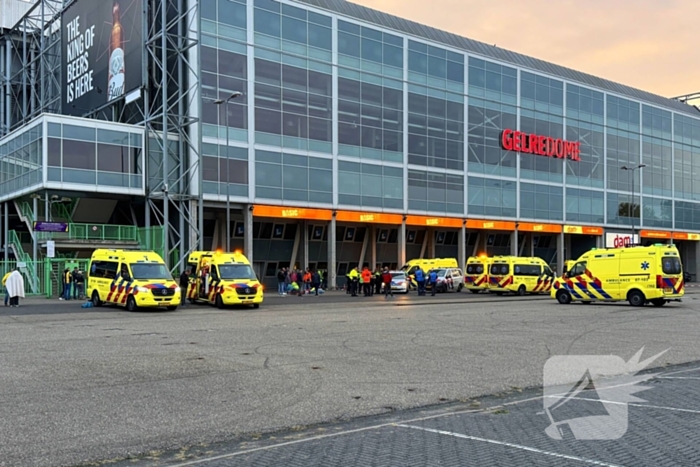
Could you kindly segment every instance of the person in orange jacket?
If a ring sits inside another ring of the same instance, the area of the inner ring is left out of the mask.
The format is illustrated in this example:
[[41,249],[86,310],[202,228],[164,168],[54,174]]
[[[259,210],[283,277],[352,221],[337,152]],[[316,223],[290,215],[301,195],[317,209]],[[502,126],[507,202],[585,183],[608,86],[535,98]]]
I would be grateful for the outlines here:
[[362,271],[363,286],[364,292],[364,296],[366,297],[370,296],[371,279],[372,277],[371,273],[368,267],[364,267]]

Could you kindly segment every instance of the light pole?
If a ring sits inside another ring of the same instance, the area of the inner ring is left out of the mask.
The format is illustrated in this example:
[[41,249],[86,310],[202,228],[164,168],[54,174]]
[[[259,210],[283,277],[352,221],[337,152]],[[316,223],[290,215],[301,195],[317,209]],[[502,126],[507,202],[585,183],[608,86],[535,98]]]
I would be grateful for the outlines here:
[[230,188],[229,151],[229,135],[228,112],[228,103],[232,100],[242,95],[240,91],[235,91],[227,99],[218,99],[213,102],[217,105],[226,104],[225,109],[226,144],[226,176],[227,180],[226,185],[226,252],[230,252],[230,241],[231,237],[230,232]]
[[[629,167],[625,166],[621,166],[621,170],[629,171],[632,172],[632,203],[630,203],[629,210],[630,218],[632,221],[632,228],[633,232],[632,241],[635,242],[636,231],[636,227],[633,218],[633,207],[635,200],[635,184],[634,171],[646,167],[646,164],[637,164],[639,165]],[[640,190],[640,220],[641,218],[641,188]]]

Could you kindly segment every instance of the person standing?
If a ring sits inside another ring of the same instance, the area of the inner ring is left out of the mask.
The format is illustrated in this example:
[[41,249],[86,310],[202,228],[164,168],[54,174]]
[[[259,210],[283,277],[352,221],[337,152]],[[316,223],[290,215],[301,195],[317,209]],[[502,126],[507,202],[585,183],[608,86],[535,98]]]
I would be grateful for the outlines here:
[[370,271],[368,267],[364,267],[362,271],[362,279],[364,296],[366,297],[370,296],[371,280],[372,276]]
[[328,288],[328,272],[327,270],[323,270],[321,273],[321,277],[322,283],[321,285],[322,289],[327,290]]
[[430,270],[428,277],[429,277],[429,281],[431,288],[431,296],[435,296],[437,287],[437,278],[438,278],[437,274],[435,270]]
[[311,282],[312,290],[315,290],[315,295],[318,296],[319,294],[319,290],[321,287],[321,277],[318,271],[314,271],[311,275]]
[[189,287],[190,271],[186,268],[180,276],[179,280],[179,284],[181,292],[181,306],[185,306],[187,298]]
[[9,296],[8,291],[6,285],[7,280],[11,274],[12,270],[11,272],[6,273],[2,279],[2,284],[4,291],[5,296],[4,299],[4,303],[6,307],[9,306]]
[[359,278],[360,275],[357,267],[355,267],[349,272],[348,276],[350,280],[350,284],[351,296],[356,297],[357,295],[358,288]]
[[63,272],[62,279],[63,290],[61,295],[60,300],[70,300],[71,284],[72,280],[72,276],[70,271],[67,267]]
[[296,281],[299,288],[299,292],[300,296],[303,296],[304,290],[304,275],[302,271],[303,270],[297,269]]
[[74,290],[76,291],[75,298],[78,299],[83,299],[84,295],[84,276],[82,271],[78,270],[74,277]]
[[374,274],[374,285],[375,289],[374,293],[378,295],[381,293],[381,289],[383,281],[382,278],[382,272],[380,268],[376,267]]
[[425,274],[421,267],[417,267],[419,268],[414,273],[417,286],[417,291],[419,296],[424,295],[425,295]]
[[72,297],[75,301],[76,300],[78,299],[77,288],[77,282],[76,280],[78,272],[78,268],[74,266],[74,270],[71,273],[72,293]]
[[25,297],[24,284],[24,280],[22,276],[17,268],[15,268],[7,279],[6,285],[10,299],[10,307],[19,307],[19,299]]
[[286,295],[285,283],[285,279],[286,273],[285,268],[280,268],[277,273],[278,287],[278,294],[281,296]]
[[388,268],[385,267],[383,273],[381,277],[384,285],[384,290],[385,300],[390,294],[393,299],[393,293],[391,285],[392,280],[392,276],[388,269]]

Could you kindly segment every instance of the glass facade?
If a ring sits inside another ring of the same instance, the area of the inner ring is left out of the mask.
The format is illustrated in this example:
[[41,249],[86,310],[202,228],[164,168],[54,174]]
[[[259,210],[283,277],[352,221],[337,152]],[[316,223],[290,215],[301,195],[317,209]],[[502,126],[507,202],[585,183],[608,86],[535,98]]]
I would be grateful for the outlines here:
[[[200,158],[203,194],[213,200],[228,195],[235,201],[324,206],[516,220],[667,229],[700,230],[700,114],[659,99],[640,100],[624,87],[575,81],[575,73],[544,73],[540,64],[474,54],[418,36],[406,34],[299,2],[292,5],[271,0],[201,0],[201,43],[198,47],[203,101],[192,107],[201,119],[203,143]],[[162,148],[153,147],[144,157],[143,133],[103,125],[92,127],[67,121],[30,125],[0,141],[0,194],[11,194],[33,184],[47,182],[145,190],[144,179],[157,180]],[[580,143],[580,161],[504,150],[501,135],[507,129]],[[171,141],[171,167],[181,164],[178,141]],[[214,103],[234,93],[242,93],[225,104]]]

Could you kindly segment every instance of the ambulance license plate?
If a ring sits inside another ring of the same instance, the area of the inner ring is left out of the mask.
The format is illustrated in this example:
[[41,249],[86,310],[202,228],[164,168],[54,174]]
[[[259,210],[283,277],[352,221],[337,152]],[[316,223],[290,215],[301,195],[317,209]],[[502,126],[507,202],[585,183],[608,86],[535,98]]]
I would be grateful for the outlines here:
[[246,301],[242,301],[242,304],[253,304],[253,301],[252,300],[248,300]]
[[667,288],[669,287],[665,288],[664,289],[664,293],[668,294],[672,294],[674,293],[674,289],[672,288]]

